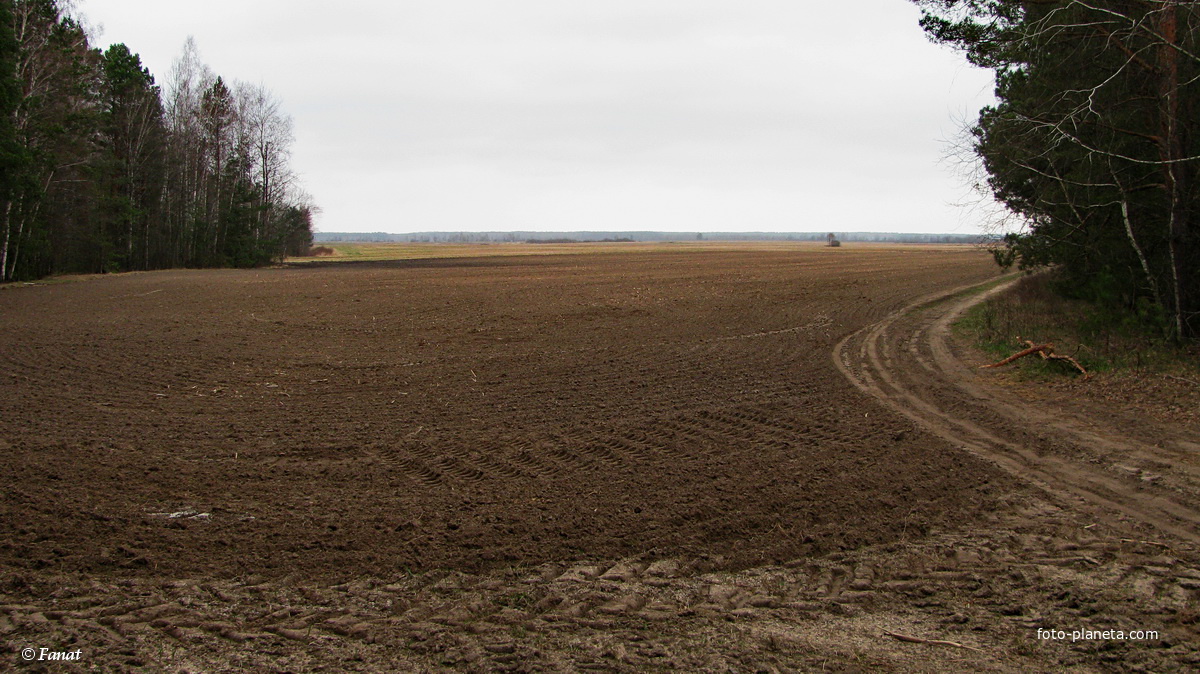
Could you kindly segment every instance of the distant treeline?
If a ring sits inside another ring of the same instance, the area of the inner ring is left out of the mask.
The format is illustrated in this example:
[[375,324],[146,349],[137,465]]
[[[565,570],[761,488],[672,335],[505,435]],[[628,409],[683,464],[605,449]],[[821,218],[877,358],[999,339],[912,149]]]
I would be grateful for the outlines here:
[[313,209],[289,168],[292,120],[281,111],[279,101],[263,86],[227,82],[204,66],[190,38],[170,74],[164,91],[137,55],[122,43],[102,51],[92,46],[88,33],[64,0],[0,0],[0,280],[28,279],[61,272],[102,272],[171,267],[254,266],[310,247]]
[[[582,231],[572,232],[543,232],[515,231],[511,232],[427,232],[396,234],[378,232],[374,233],[351,233],[319,232],[313,235],[316,242],[396,242],[419,243],[517,243],[631,242],[706,241],[814,241],[827,242],[829,232],[777,233],[773,232],[695,233],[641,231],[617,232]],[[846,242],[937,243],[966,244],[986,243],[998,239],[985,235],[945,234],[919,234],[872,232],[836,233],[838,240]]]
[[571,238],[562,238],[540,239],[525,239],[526,244],[559,244],[582,243],[631,243],[636,242],[632,239],[628,238],[579,239]]

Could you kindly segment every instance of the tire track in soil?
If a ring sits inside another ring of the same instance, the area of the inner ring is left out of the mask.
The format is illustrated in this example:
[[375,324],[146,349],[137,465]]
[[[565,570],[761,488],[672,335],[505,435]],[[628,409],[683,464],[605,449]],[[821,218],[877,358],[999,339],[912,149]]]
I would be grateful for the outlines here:
[[408,477],[421,485],[428,487],[438,487],[445,483],[444,475],[426,462],[431,456],[435,456],[432,452],[420,445],[409,445],[404,449],[393,447],[380,449],[368,450],[369,454],[374,456],[383,465]]
[[[1098,566],[1109,587],[1120,586],[1136,594],[1137,604],[1163,609],[1188,605],[1188,593],[1200,586],[1200,569],[1146,565],[1150,558],[1071,525],[1021,537],[999,529],[968,537],[950,533],[915,545],[891,545],[730,573],[706,573],[704,559],[632,557],[618,560],[579,560],[475,574],[441,571],[394,577],[360,578],[333,586],[313,586],[284,579],[267,582],[216,580],[141,580],[117,586],[95,583],[82,595],[60,592],[53,610],[29,604],[0,603],[0,631],[84,646],[100,665],[167,664],[180,649],[207,663],[230,658],[265,666],[319,647],[319,661],[334,663],[350,658],[374,668],[508,670],[523,662],[564,669],[600,668],[621,671],[723,670],[744,668],[747,656],[785,670],[797,664],[796,642],[821,656],[804,670],[839,661],[861,662],[863,646],[844,641],[867,624],[910,633],[936,634],[982,649],[941,661],[939,652],[900,646],[887,659],[868,647],[868,662],[890,662],[898,669],[1023,671],[1054,669],[1086,656],[1088,646],[1062,646],[1032,668],[997,647],[1041,627],[1092,617],[1094,598],[1069,583],[1071,577]],[[1151,669],[1198,663],[1185,645],[1123,652],[1125,664],[1140,662]],[[1020,591],[1056,597],[1051,604],[1021,609]]]
[[[1158,489],[1139,480],[1124,479],[1071,456],[1089,456],[1089,446],[1107,446],[1120,455],[1156,455],[1156,450],[1116,433],[1080,435],[1079,425],[1038,409],[1033,405],[998,399],[977,382],[977,375],[954,354],[949,343],[951,325],[965,310],[1010,287],[1013,280],[981,293],[971,292],[978,284],[926,296],[901,310],[844,338],[835,348],[832,356],[838,369],[861,390],[953,444],[990,461],[1022,480],[1033,483],[1066,504],[1079,500],[1136,519],[1193,544],[1200,543],[1200,513],[1191,494]],[[1183,466],[1183,473],[1193,473],[1195,466]],[[1074,447],[1064,454],[1062,445]]]

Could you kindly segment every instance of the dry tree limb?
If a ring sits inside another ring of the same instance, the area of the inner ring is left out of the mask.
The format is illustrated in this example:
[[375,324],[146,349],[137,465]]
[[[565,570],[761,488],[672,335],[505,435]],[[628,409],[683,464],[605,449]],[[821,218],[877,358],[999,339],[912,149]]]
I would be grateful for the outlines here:
[[934,645],[946,646],[969,650],[983,653],[984,651],[978,648],[951,641],[941,640],[933,640],[921,638],[888,631],[884,631],[885,635],[890,636],[898,640],[911,643]]
[[1184,377],[1168,374],[1163,375],[1168,378],[1177,380],[1185,382],[1193,385],[1200,386],[1200,381],[1195,380]]
[[1042,345],[1033,345],[1031,341],[1029,347],[998,362],[993,364],[981,366],[981,368],[994,368],[1003,366],[1026,356],[1041,352],[1045,349],[1050,348],[1050,344]]
[[1044,358],[1069,362],[1083,375],[1085,380],[1090,379],[1091,375],[1084,367],[1073,358],[1069,356],[1064,356],[1051,353],[1047,354],[1043,352]]
[[1055,354],[1053,343],[1038,345],[1030,340],[1022,340],[1018,338],[1019,343],[1025,344],[1027,348],[996,363],[980,366],[982,368],[994,368],[1003,366],[1021,358],[1037,353],[1044,360],[1055,360],[1068,362],[1083,374],[1085,380],[1090,379],[1091,375],[1082,365],[1072,357]]

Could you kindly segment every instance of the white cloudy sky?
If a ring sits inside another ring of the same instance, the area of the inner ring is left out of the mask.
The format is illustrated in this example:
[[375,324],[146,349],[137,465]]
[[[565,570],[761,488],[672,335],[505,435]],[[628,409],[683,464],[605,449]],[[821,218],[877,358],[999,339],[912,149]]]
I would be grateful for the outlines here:
[[124,41],[163,83],[189,34],[195,37],[203,60],[224,78],[264,84],[275,92],[295,121],[294,165],[322,211],[317,227],[324,231],[512,230],[823,231],[975,232],[984,224],[981,212],[956,206],[971,195],[958,171],[943,159],[949,142],[991,97],[991,75],[965,65],[960,56],[928,42],[916,24],[919,14],[907,0],[587,0],[300,1],[296,0],[78,0],[79,9],[99,33],[100,46]]

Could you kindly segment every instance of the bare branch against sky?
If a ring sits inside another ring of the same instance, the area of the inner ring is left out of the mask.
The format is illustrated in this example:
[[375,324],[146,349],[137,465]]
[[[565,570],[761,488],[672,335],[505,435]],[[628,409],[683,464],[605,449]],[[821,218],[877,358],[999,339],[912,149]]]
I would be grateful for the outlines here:
[[81,0],[79,8],[99,31],[98,45],[125,42],[162,82],[189,34],[195,37],[205,62],[226,79],[267,85],[295,121],[294,167],[323,213],[317,225],[324,231],[528,230],[837,231],[976,232],[986,223],[975,220],[980,209],[960,209],[968,188],[940,159],[959,124],[991,100],[991,73],[966,66],[958,55],[926,42],[913,4],[904,0],[814,3],[779,0],[616,0],[582,3],[545,0],[414,2],[236,0]]

